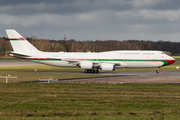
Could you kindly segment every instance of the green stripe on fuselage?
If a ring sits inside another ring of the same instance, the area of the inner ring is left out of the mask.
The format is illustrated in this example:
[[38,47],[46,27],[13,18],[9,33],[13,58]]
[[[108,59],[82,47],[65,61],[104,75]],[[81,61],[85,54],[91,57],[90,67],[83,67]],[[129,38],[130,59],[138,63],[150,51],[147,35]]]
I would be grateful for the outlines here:
[[142,62],[163,62],[163,65],[161,66],[165,66],[168,62],[167,61],[157,60],[88,60],[91,61],[122,61],[129,62],[130,61],[137,62],[141,61]]
[[[159,60],[91,60],[85,59],[83,60],[94,61],[103,61],[101,62],[106,61],[118,61],[129,62],[133,61],[134,62],[163,62],[163,65],[161,66],[165,66],[168,62],[167,61]],[[43,59],[45,60],[41,59],[32,59],[30,60],[37,61],[62,61],[58,59]],[[81,58],[81,60],[82,60],[82,59]]]
[[164,63],[162,66],[164,66],[169,62],[165,61],[160,61]]

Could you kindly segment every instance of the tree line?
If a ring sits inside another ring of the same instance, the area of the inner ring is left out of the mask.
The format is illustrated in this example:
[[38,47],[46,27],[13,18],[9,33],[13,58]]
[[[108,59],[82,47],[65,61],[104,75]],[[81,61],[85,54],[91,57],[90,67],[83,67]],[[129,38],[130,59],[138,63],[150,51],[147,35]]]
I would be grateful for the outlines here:
[[[37,39],[39,38],[32,36],[34,37],[28,38],[26,39],[31,43],[38,49],[42,51],[53,52],[61,52],[59,51],[68,52],[100,52],[104,51],[123,50],[153,50],[168,51],[168,54],[177,55],[180,53],[180,42],[160,41],[155,41],[157,42],[152,41],[136,40],[126,40],[122,41],[112,40],[98,40],[94,41],[90,40],[82,41],[77,41],[73,39],[69,40],[55,40]],[[9,52],[7,51],[13,51],[9,41],[7,38],[3,37],[4,38],[0,38],[0,56],[4,57],[5,56],[7,57]]]

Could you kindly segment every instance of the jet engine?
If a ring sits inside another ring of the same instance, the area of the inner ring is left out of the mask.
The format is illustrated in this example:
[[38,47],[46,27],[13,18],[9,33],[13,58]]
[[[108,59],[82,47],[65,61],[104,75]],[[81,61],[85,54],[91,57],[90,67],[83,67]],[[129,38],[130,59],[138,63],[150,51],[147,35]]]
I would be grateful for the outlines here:
[[114,71],[115,69],[115,68],[114,64],[104,63],[102,63],[101,68],[102,71]]
[[93,67],[93,63],[90,61],[82,61],[80,64],[80,68],[83,69],[92,69]]

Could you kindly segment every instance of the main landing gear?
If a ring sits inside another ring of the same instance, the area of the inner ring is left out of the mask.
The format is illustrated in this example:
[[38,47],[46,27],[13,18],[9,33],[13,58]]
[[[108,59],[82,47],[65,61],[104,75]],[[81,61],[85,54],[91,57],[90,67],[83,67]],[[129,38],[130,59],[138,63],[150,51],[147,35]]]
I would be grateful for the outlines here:
[[99,72],[98,68],[97,70],[89,70],[87,69],[83,72],[88,73],[99,73]]
[[160,68],[159,66],[156,72],[157,74],[160,73]]

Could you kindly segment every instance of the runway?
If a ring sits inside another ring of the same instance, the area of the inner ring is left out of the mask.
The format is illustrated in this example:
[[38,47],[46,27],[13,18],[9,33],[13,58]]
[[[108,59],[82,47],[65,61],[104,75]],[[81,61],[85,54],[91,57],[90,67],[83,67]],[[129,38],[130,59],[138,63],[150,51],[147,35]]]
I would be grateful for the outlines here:
[[[170,84],[180,84],[180,72],[162,72],[158,74],[157,74],[153,72],[125,72],[121,73],[114,72],[110,73],[99,73],[102,75],[114,75],[116,76],[98,77],[93,77],[93,73],[91,78],[84,78],[66,79],[48,80],[39,80],[35,81],[23,82],[24,83],[30,83],[28,82],[37,83],[96,83],[107,84],[105,83],[112,84],[144,84],[149,83]],[[80,73],[70,72],[72,73],[66,72],[38,72],[41,73],[46,73],[63,74],[88,74],[86,73]]]
[[[110,83],[114,84],[133,83],[166,83],[171,84],[169,83],[178,84],[180,83],[180,72],[162,72],[158,74],[157,74],[154,72],[100,72],[99,75],[113,75],[112,77],[108,76],[109,77],[104,77],[94,78],[93,73],[91,73],[92,74],[92,78],[83,78],[71,79],[67,79],[61,80],[63,79],[53,80],[49,80],[50,83]],[[40,64],[24,60],[0,60],[0,67],[13,66],[20,66],[37,65],[42,65]],[[82,74],[90,74],[88,73],[78,72],[36,72],[38,73],[42,73],[61,74],[77,74],[81,75]],[[36,80],[38,81],[32,81],[35,83],[45,83],[49,82],[46,80],[42,81]],[[30,80],[29,82],[31,82]]]

